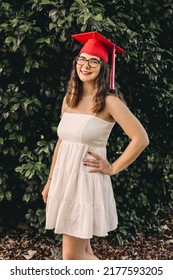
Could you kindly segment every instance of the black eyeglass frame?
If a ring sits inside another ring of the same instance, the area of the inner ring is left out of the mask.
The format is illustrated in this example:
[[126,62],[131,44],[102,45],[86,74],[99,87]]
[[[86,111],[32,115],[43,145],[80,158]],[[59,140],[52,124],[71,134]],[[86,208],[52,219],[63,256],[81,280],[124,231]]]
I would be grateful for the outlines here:
[[[95,58],[87,59],[85,57],[81,56],[77,56],[75,59],[76,63],[81,66],[83,66],[87,61],[89,66],[89,67],[93,68],[97,68],[98,65],[102,63],[102,61],[99,61],[99,60]],[[93,67],[94,66],[90,66],[90,61],[93,60],[97,62],[98,63],[97,66]],[[83,64],[79,64],[78,62],[78,58],[80,58],[84,59],[85,62]]]

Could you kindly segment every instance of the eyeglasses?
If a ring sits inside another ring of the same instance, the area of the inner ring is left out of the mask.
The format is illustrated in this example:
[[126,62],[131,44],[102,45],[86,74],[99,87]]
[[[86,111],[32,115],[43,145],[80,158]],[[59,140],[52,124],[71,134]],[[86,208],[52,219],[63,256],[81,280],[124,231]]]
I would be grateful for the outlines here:
[[101,65],[101,61],[98,60],[94,58],[88,59],[88,61],[85,57],[79,56],[77,57],[76,58],[76,63],[81,66],[83,66],[86,62],[87,61],[89,66],[89,67],[94,68],[96,68],[100,63]]

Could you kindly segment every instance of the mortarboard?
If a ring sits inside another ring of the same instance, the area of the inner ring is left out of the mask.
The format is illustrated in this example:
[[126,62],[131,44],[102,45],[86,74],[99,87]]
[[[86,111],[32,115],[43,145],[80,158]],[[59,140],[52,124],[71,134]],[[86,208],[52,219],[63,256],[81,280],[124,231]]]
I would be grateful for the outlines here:
[[92,55],[97,56],[101,58],[107,63],[108,63],[108,59],[109,55],[112,55],[111,69],[110,80],[110,89],[114,89],[115,88],[114,84],[115,64],[115,58],[117,53],[125,53],[125,51],[113,43],[105,37],[103,36],[99,33],[95,31],[93,32],[89,32],[77,34],[72,35],[71,37],[75,39],[84,45],[80,51],[80,53],[86,53]]

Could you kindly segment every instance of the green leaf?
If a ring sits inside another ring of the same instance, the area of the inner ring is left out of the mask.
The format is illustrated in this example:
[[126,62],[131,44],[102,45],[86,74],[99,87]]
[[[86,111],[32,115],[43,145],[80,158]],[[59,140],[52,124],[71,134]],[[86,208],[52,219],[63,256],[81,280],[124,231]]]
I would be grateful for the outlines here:
[[3,200],[5,196],[3,192],[0,192],[0,201],[2,201]]
[[43,215],[38,217],[39,223],[40,225],[44,223],[45,221],[45,214]]
[[5,196],[8,201],[11,201],[12,197],[11,191],[7,191],[6,193],[5,191]]
[[31,198],[31,194],[27,193],[26,195],[25,193],[22,199],[24,201],[28,203],[29,202]]
[[36,43],[45,43],[50,44],[50,38],[48,37],[42,37],[38,39],[37,38]]
[[38,209],[36,212],[37,217],[38,216],[41,216],[45,214],[45,210],[41,209]]
[[155,28],[156,28],[156,26],[155,22],[151,21],[150,23],[150,27]]
[[7,29],[8,25],[7,23],[2,23],[0,26],[0,28],[5,29]]
[[35,98],[32,100],[33,104],[34,104],[41,108],[42,106],[41,102],[36,98]]
[[14,140],[18,137],[17,136],[16,132],[12,132],[14,133],[10,133],[8,139],[10,140]]
[[26,110],[29,104],[30,105],[32,103],[32,99],[26,99],[23,103],[24,109]]
[[39,66],[39,63],[35,61],[32,65],[32,68],[37,68],[38,70]]
[[38,27],[33,27],[33,30],[37,32],[37,33],[41,33],[41,28],[37,26]]
[[0,138],[0,145],[3,145],[4,141],[4,140],[1,136]]
[[42,0],[41,3],[43,5],[51,5],[52,3],[52,1],[48,0]]
[[27,170],[25,174],[25,178],[26,176],[27,178],[31,176],[32,172],[31,170]]
[[17,97],[14,97],[9,100],[12,102],[17,103],[19,100]]
[[99,15],[93,16],[93,19],[97,21],[102,21],[103,19],[101,14],[97,14]]
[[34,162],[30,161],[26,164],[26,169],[30,169],[30,170],[34,168],[35,164]]
[[46,38],[45,40],[45,44],[46,43],[50,45],[51,41],[50,42],[50,38]]
[[21,173],[23,171],[23,167],[19,166],[15,168],[15,171]]
[[11,106],[10,111],[13,113],[17,111],[20,105],[20,103],[15,103],[15,104]]
[[15,27],[18,23],[18,18],[14,18],[11,22],[12,23],[12,27]]
[[22,23],[18,28],[20,29],[20,33],[22,34],[25,33],[31,29],[32,25],[32,23],[30,22],[25,21],[23,25]]
[[36,167],[38,171],[40,171],[42,167],[42,163],[41,162],[37,162],[35,165],[35,167]]
[[10,4],[6,2],[2,2],[2,8],[4,8],[7,12],[10,8]]
[[23,135],[17,135],[17,139],[20,143],[24,143],[26,141],[26,137]]
[[10,36],[5,39],[5,43],[9,44],[10,43],[14,43],[16,40],[14,37]]
[[55,23],[50,23],[49,26],[49,30],[51,30],[57,26]]

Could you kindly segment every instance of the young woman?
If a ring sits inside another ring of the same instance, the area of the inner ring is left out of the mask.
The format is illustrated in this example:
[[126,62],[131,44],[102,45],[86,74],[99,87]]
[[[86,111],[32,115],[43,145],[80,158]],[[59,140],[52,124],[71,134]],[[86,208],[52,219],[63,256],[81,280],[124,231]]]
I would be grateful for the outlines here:
[[[108,55],[114,51],[118,53],[125,52],[100,34],[96,32],[90,32],[71,36],[85,45],[80,52],[79,56],[75,59],[66,95],[64,98],[62,106],[62,117],[58,127],[58,134],[59,138],[54,153],[52,163],[48,180],[42,193],[44,202],[47,203],[46,212],[46,229],[55,229],[55,233],[63,234],[63,260],[93,260],[98,258],[93,253],[90,243],[90,239],[94,236],[105,236],[117,227],[118,222],[115,202],[111,182],[110,176],[117,174],[132,163],[149,143],[147,133],[139,121],[121,100],[117,94],[110,94],[109,80]],[[118,123],[131,140],[129,144],[119,158],[111,164],[106,160],[106,146],[109,135],[115,123]],[[111,73],[111,88],[113,84],[113,73]],[[114,71],[114,62],[112,62],[112,71]]]

